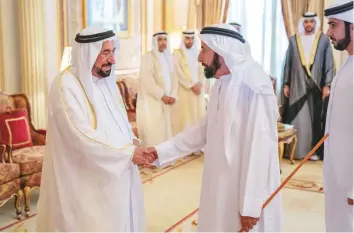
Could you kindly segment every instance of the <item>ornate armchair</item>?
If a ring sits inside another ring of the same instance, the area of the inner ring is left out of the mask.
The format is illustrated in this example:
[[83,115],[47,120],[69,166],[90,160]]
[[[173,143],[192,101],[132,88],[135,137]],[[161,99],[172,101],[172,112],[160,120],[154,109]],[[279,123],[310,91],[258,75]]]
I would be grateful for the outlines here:
[[[1,143],[6,146],[6,151],[5,162],[9,164],[14,164],[18,165],[19,169],[20,186],[24,193],[25,199],[25,211],[28,216],[30,212],[30,194],[31,190],[40,188],[41,174],[43,161],[46,132],[45,130],[38,130],[33,126],[31,116],[31,108],[27,97],[23,94],[8,95],[8,106],[4,109],[6,109],[7,114],[2,113],[0,117],[0,126],[6,124],[7,128],[0,133],[1,139]],[[22,139],[27,135],[29,135],[29,140]],[[15,139],[17,134],[19,139]],[[15,140],[23,140],[20,142]],[[8,123],[13,121],[13,124]],[[9,137],[3,137],[7,135]]]
[[[282,106],[280,104],[278,107],[279,112],[278,125],[278,148],[279,162],[281,163],[282,159],[284,155],[284,148],[285,144],[289,144],[290,146],[290,160],[291,164],[294,164],[294,159],[293,159],[297,143],[297,138],[296,134],[297,132],[295,128],[293,126],[281,123],[282,110]],[[276,91],[276,79],[272,77],[270,77],[272,81],[273,85],[274,91]]]
[[8,201],[14,197],[15,197],[15,201],[16,215],[18,219],[20,219],[22,210],[22,204],[23,192],[21,188],[20,181],[20,169],[19,164],[11,163],[5,163],[6,147],[5,145],[0,145],[0,207],[4,205]]
[[137,138],[138,136],[138,132],[136,124],[136,108],[137,96],[137,92],[136,83],[134,86],[134,83],[128,81],[128,79],[120,79],[120,80],[116,82],[122,96],[126,111],[127,111],[128,119],[132,127],[133,133],[134,133]]

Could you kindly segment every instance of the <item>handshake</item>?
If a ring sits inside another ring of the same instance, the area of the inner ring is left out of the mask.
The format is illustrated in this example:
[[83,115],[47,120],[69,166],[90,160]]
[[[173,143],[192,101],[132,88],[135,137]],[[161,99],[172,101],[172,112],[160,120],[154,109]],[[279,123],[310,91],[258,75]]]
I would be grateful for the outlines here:
[[132,161],[134,164],[141,165],[144,167],[151,167],[153,162],[158,158],[156,149],[154,147],[146,148],[136,146],[133,156]]

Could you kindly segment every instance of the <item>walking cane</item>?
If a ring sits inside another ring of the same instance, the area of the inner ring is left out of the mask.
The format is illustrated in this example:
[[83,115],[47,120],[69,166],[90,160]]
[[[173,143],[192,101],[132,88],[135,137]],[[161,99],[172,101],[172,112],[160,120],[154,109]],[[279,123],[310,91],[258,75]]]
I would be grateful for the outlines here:
[[[326,134],[306,156],[294,170],[281,184],[276,190],[276,191],[272,193],[272,194],[266,201],[263,205],[262,210],[269,204],[272,200],[281,190],[289,181],[297,172],[302,166],[302,165],[306,163],[307,161],[317,150],[324,142],[327,138],[328,138],[329,134]],[[239,232],[243,232],[241,228],[239,231]]]

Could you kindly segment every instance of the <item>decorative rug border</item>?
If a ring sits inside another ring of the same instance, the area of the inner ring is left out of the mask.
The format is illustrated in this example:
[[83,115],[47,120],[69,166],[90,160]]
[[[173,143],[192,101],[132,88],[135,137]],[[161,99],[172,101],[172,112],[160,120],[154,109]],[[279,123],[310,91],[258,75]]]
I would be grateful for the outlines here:
[[[196,209],[187,215],[183,217],[176,223],[170,227],[166,230],[164,231],[166,232],[170,232],[178,226],[182,224],[188,220],[191,217],[199,211],[199,208]],[[320,187],[318,191],[314,190],[306,189],[307,188],[293,187],[286,186],[283,188],[299,190],[300,191],[304,191],[320,193],[324,194],[322,186]],[[291,179],[291,181],[304,182],[311,183],[311,181],[300,180],[296,179]]]
[[[162,169],[155,174],[150,177],[146,179],[142,179],[142,184],[144,184],[150,181],[150,182],[154,180],[154,179],[163,175],[171,171],[196,159],[202,156],[203,155],[196,155],[188,157],[187,155],[184,159],[182,159],[180,163],[176,165],[172,165],[163,169]],[[35,213],[30,216],[22,219],[21,219],[9,224],[2,227],[0,227],[0,231],[3,231],[20,223],[30,219],[36,216],[38,214],[36,213]]]

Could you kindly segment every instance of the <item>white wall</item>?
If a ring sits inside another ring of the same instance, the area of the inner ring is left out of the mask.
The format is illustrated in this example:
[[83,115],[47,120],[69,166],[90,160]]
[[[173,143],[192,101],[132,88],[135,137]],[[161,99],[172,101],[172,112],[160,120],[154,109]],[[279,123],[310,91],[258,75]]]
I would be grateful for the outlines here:
[[9,93],[17,93],[21,92],[21,62],[19,34],[19,27],[17,5],[17,0],[0,0],[1,19],[0,20],[2,31],[3,54],[4,76],[4,87],[3,91]]
[[[131,36],[127,38],[120,38],[120,48],[118,56],[117,66],[116,66],[118,70],[135,69],[140,68],[141,48],[141,19],[140,21],[141,14],[140,10],[141,0],[127,0],[129,5],[131,2]],[[75,35],[81,31],[83,26],[82,23],[82,14],[82,7],[81,0],[66,0],[67,8],[66,12],[67,22],[67,38],[68,44],[72,44]]]

